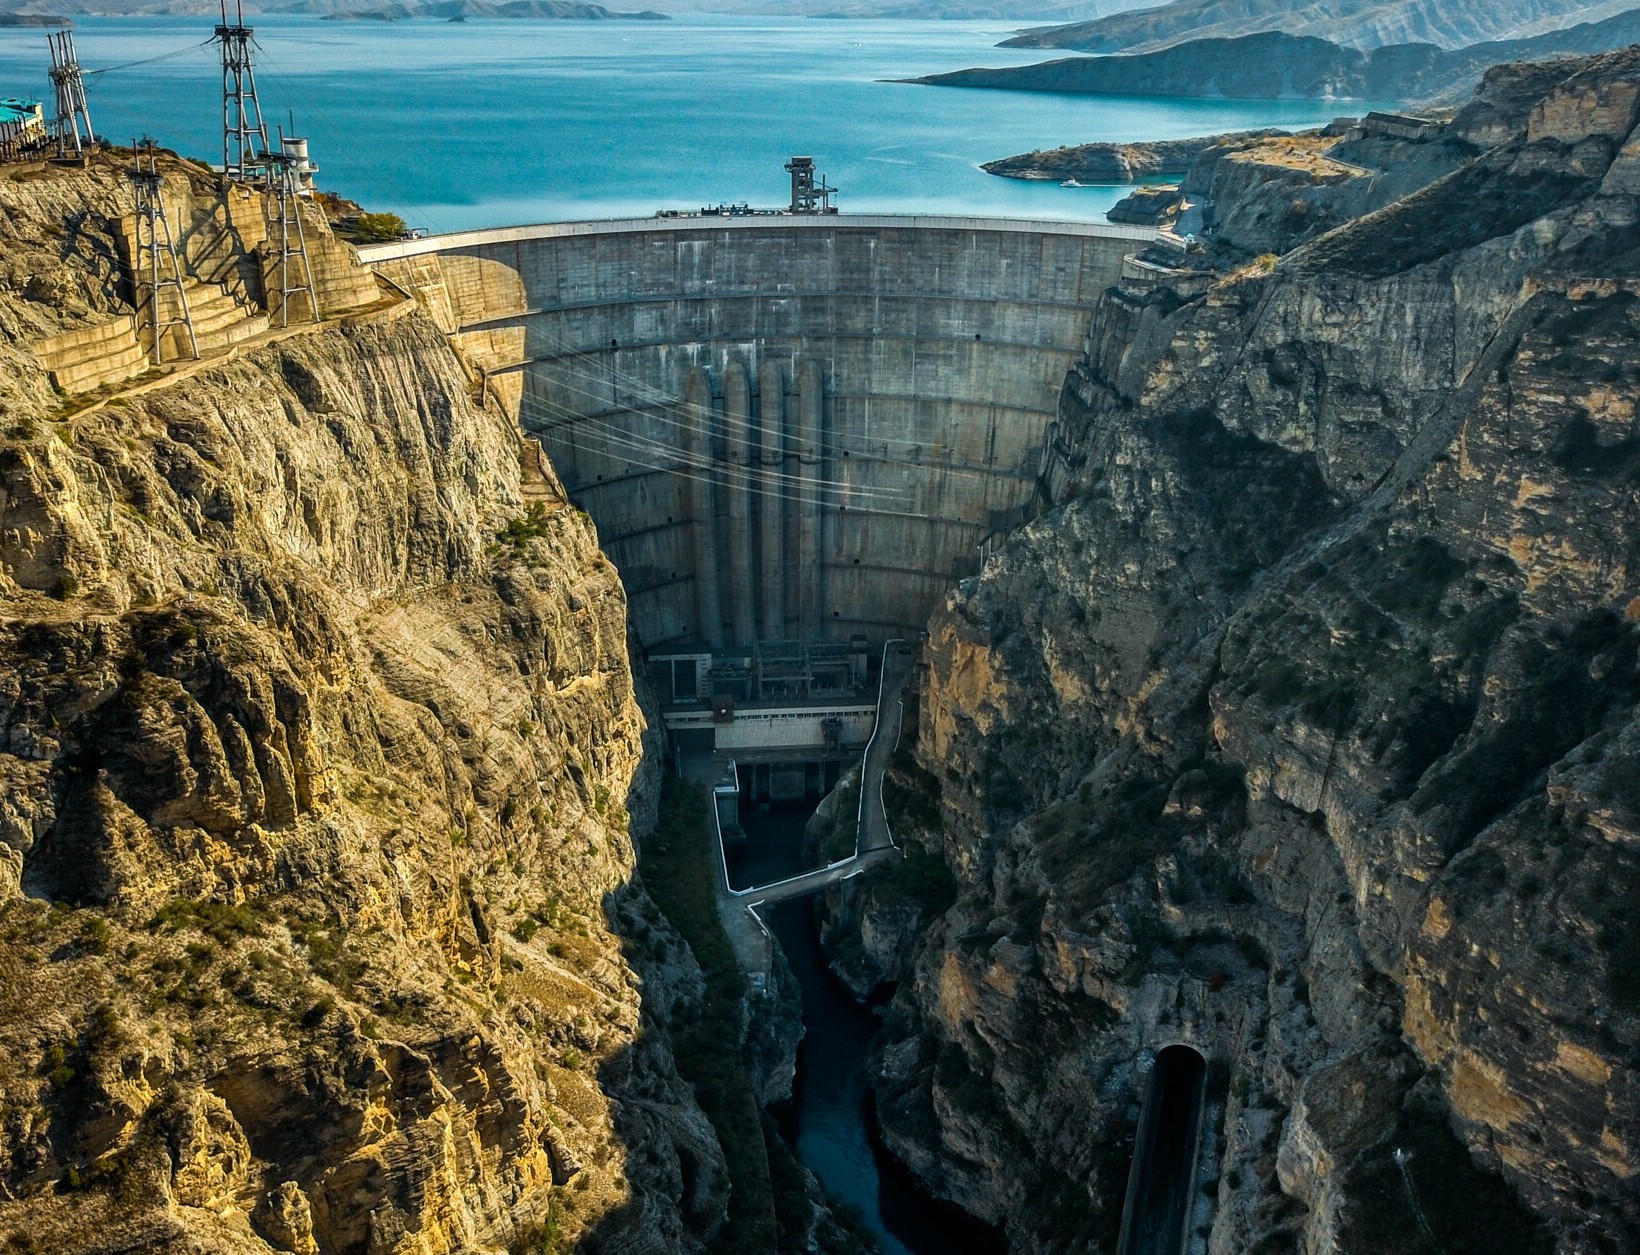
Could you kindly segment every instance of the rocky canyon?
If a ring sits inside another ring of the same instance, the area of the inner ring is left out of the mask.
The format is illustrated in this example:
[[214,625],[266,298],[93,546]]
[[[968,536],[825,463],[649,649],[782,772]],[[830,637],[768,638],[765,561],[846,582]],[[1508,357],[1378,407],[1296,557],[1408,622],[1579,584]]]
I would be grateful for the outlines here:
[[[1434,138],[1255,136],[1191,148],[1185,191],[1211,203],[1200,236],[1141,251],[1095,299],[1087,339],[1059,394],[1032,509],[933,610],[883,796],[905,860],[828,898],[818,912],[836,969],[885,1012],[869,1066],[883,1141],[930,1193],[997,1227],[1020,1255],[1115,1250],[1147,1077],[1160,1050],[1186,1044],[1207,1062],[1200,1173],[1189,1185],[1193,1252],[1619,1255],[1640,1243],[1634,1156],[1640,1133],[1640,792],[1630,793],[1640,742],[1640,48],[1491,73]],[[313,213],[316,309],[277,309],[257,207],[187,160],[162,157],[163,193],[205,339],[199,360],[144,335],[131,180],[107,152],[81,167],[0,168],[0,1251],[314,1255],[859,1249],[798,1168],[769,1149],[761,1180],[780,1229],[748,1227],[743,1159],[690,1065],[722,959],[694,953],[644,884],[668,754],[635,651],[623,578],[541,448],[519,431],[518,393],[474,364],[507,334],[451,330],[401,270],[373,272]],[[778,1006],[730,983],[735,1064],[768,1096]]]

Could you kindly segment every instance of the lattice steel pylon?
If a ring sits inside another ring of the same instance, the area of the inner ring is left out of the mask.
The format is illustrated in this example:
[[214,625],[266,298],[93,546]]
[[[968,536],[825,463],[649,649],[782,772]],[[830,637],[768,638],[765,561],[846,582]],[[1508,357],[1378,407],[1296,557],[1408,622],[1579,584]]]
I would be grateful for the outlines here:
[[269,149],[267,128],[261,112],[254,76],[251,51],[254,31],[243,24],[242,0],[235,0],[235,20],[229,23],[226,0],[218,0],[222,21],[215,28],[215,40],[220,44],[223,88],[223,171],[228,181],[243,181],[254,177]]
[[[141,318],[145,310],[151,334],[153,361],[157,366],[164,361],[165,332],[174,327],[184,327],[192,359],[200,358],[198,343],[163,202],[163,184],[151,142],[147,146],[147,167],[143,162],[143,150],[133,141],[134,166],[130,176],[135,189],[137,206],[133,260],[133,285]],[[175,289],[176,313],[166,309],[162,293]]]
[[306,293],[311,322],[320,322],[319,306],[310,263],[300,209],[301,193],[301,159],[285,151],[282,138],[280,152],[263,154],[263,164],[267,171],[267,223],[269,248],[278,247],[278,258],[273,267],[278,284],[269,291],[278,291],[280,326],[288,326],[290,321],[290,300],[293,295]]
[[[95,143],[84,86],[82,71],[77,60],[71,31],[64,31],[48,35],[52,65],[49,75],[55,94],[56,111],[53,129],[60,157],[81,157],[85,148]],[[85,134],[83,142],[79,131],[83,122]]]

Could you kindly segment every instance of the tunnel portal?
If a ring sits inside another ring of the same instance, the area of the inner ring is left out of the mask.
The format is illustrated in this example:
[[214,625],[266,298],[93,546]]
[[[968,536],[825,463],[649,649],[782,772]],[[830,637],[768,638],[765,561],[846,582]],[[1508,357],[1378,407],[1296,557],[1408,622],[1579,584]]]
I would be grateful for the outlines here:
[[1205,1106],[1206,1060],[1195,1048],[1175,1043],[1157,1052],[1146,1090],[1124,1209],[1117,1255],[1187,1255],[1190,1245],[1192,1211],[1196,1192],[1196,1175]]

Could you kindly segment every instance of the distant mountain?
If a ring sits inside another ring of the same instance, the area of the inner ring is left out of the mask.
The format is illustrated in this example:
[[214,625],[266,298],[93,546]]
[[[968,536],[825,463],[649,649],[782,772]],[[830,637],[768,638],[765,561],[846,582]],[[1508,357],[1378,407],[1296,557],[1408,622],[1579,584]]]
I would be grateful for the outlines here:
[[1165,5],[1101,17],[1095,20],[1026,31],[1001,46],[1059,48],[1099,53],[1150,52],[1191,40],[1237,37],[1274,30],[1365,49],[1395,44],[1428,43],[1452,50],[1481,42],[1531,37],[1581,22],[1598,21],[1632,8],[1635,0],[1175,0]]
[[[371,4],[370,0],[245,0],[245,13],[315,14],[340,20],[390,21],[411,18],[519,18],[541,20],[665,20],[665,13],[620,11],[578,0],[393,0],[389,3]],[[0,25],[13,25],[43,9],[55,14],[140,15],[197,15],[207,17],[218,12],[217,0],[0,0]]]
[[[538,20],[667,20],[668,14],[652,11],[613,11],[601,5],[560,0],[506,0],[498,3],[491,0],[403,0],[371,8],[337,7],[332,0],[323,0],[326,20],[399,20],[421,18],[455,19],[476,18]],[[269,5],[283,12],[315,12],[313,0],[295,0],[295,3]]]
[[1232,39],[1205,39],[1179,44],[1157,52],[1113,56],[1061,58],[1032,66],[966,70],[908,80],[924,84],[1086,94],[1248,99],[1359,99],[1433,102],[1465,93],[1488,67],[1503,63],[1603,52],[1640,42],[1640,7],[1608,19],[1526,39],[1487,42],[1449,51],[1428,43],[1400,44],[1365,51],[1318,38],[1271,32]]
[[954,20],[994,20],[1016,22],[1080,22],[1155,4],[1158,0],[886,0],[882,3],[871,3],[867,0],[682,0],[666,5],[670,13],[716,13],[755,16],[786,16],[839,18],[884,18]]

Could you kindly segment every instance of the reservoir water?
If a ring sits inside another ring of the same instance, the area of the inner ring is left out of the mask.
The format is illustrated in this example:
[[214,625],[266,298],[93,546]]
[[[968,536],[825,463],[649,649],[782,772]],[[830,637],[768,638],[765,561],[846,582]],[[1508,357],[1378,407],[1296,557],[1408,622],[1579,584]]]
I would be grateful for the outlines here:
[[[978,65],[1022,64],[1047,59],[1041,51],[995,48],[1019,23],[686,16],[670,21],[336,22],[310,17],[248,16],[256,29],[258,86],[269,126],[290,124],[311,139],[321,185],[434,231],[551,220],[635,216],[717,202],[784,203],[789,192],[782,166],[791,154],[813,154],[846,211],[983,214],[1095,220],[1123,193],[1112,186],[1078,189],[995,178],[978,169],[980,162],[1041,147],[1100,140],[1145,141],[1268,125],[1306,127],[1360,107],[1329,102],[1164,100],[935,88],[880,81]],[[187,154],[220,162],[221,75],[209,17],[75,17],[74,33],[98,130],[122,142],[143,133]],[[0,96],[49,97],[45,30],[0,28]]]

